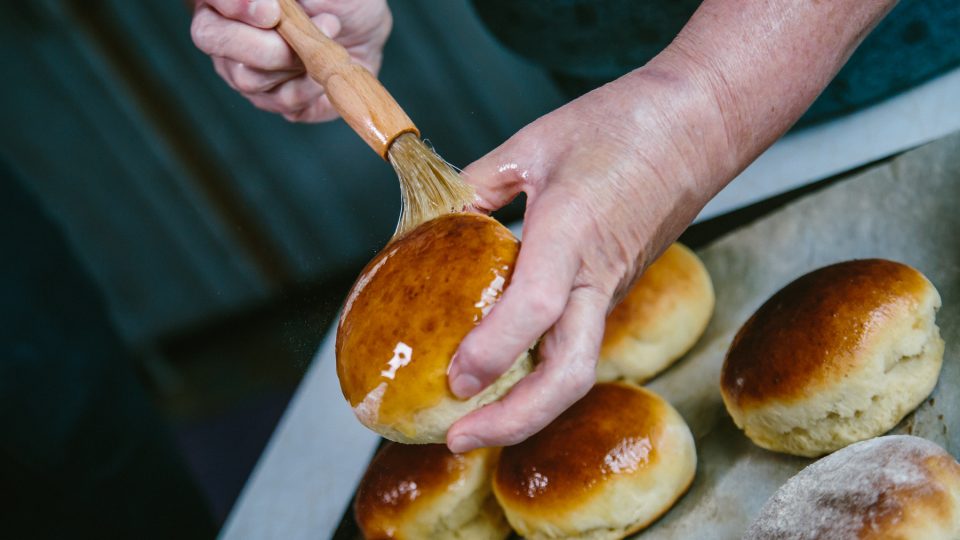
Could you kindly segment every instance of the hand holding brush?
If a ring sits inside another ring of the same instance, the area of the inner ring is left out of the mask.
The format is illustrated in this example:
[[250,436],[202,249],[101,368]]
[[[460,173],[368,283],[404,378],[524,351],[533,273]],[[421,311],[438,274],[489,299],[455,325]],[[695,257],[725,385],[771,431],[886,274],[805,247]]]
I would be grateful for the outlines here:
[[[527,194],[523,242],[509,287],[495,306],[462,341],[449,369],[450,389],[462,399],[476,394],[502,374],[521,350],[539,337],[538,366],[503,398],[461,419],[448,431],[448,446],[458,453],[477,447],[512,445],[537,432],[588,391],[592,384],[606,313],[650,262],[685,229],[706,203],[780,136],[803,114],[870,30],[893,7],[894,0],[818,2],[704,0],[675,40],[648,63],[536,120],[463,172],[478,194],[472,205],[483,211],[494,211],[522,193]],[[377,0],[345,2],[314,0],[304,4],[368,6]]]
[[[276,22],[275,30],[295,52],[307,74],[315,83],[311,85],[304,80],[283,81],[280,74],[245,75],[254,81],[245,89],[256,90],[274,83],[288,92],[297,92],[302,85],[320,91],[303,109],[321,117],[328,115],[327,102],[369,146],[394,167],[400,181],[402,201],[401,215],[394,239],[423,222],[443,214],[468,208],[474,201],[473,189],[461,180],[456,170],[441,158],[419,138],[419,130],[360,58],[353,57],[347,49],[323,33],[318,25],[326,25],[329,32],[339,31],[342,19],[329,14],[319,15],[314,22],[296,0],[277,0],[278,12],[272,13],[266,8],[268,4],[246,3],[246,17],[265,26]],[[194,39],[213,55],[218,47],[229,48],[229,42],[206,38],[205,32],[221,31],[232,22],[226,19],[219,20],[209,7],[210,12],[194,18]],[[235,87],[239,87],[244,76],[251,68],[239,62],[228,63],[222,60],[218,63]],[[242,3],[222,1],[222,9],[235,11]],[[244,33],[257,32],[255,28],[243,24]],[[366,7],[356,3],[357,9],[368,9],[379,2],[372,2]],[[263,97],[250,97],[255,104]],[[248,51],[242,54],[256,55]],[[302,113],[286,113],[295,116]],[[376,58],[379,63],[379,49]]]

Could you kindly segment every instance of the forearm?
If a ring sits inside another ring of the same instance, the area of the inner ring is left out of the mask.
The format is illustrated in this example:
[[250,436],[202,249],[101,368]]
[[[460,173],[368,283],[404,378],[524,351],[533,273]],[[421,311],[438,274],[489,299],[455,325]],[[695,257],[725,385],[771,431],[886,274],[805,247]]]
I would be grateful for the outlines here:
[[861,41],[895,4],[895,0],[740,0],[706,0],[670,46],[647,65],[617,82],[629,85],[632,79],[664,79],[663,83],[678,87],[675,101],[660,103],[670,117],[678,118],[677,146],[685,152],[685,160],[703,195],[709,198],[791,127],[832,79]]

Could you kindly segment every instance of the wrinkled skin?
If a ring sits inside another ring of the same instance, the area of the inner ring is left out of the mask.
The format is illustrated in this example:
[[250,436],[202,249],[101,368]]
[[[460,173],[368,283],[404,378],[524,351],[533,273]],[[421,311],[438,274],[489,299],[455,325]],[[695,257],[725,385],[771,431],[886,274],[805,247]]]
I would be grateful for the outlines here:
[[[696,159],[687,158],[697,154],[693,141],[684,133],[664,133],[683,125],[668,122],[669,100],[678,98],[678,83],[667,74],[648,69],[635,74],[629,84],[644,86],[645,92],[622,93],[616,83],[582,97],[527,126],[507,142],[463,171],[466,178],[478,188],[480,210],[492,210],[503,206],[521,191],[527,194],[522,247],[511,282],[497,306],[462,343],[450,371],[451,389],[460,396],[473,395],[503,372],[517,356],[543,334],[537,353],[542,363],[503,399],[461,420],[449,431],[448,442],[456,449],[520,440],[544,426],[592,386],[606,314],[635,278],[687,226],[714,192],[699,183]],[[636,121],[611,123],[610,118],[627,115]]]
[[[281,114],[289,121],[314,122],[330,120],[338,117],[320,85],[306,75],[302,63],[273,28],[279,20],[279,8],[274,0],[195,0],[195,10],[191,28],[191,35],[196,46],[212,57],[215,70],[228,84],[260,109]],[[382,48],[392,28],[392,17],[385,0],[303,0],[302,5],[312,20],[325,34],[343,45],[354,59],[374,74],[378,73],[382,58]]]
[[[674,42],[647,65],[538,119],[463,171],[466,179],[478,189],[477,211],[488,212],[501,207],[523,191],[527,196],[523,243],[510,285],[497,305],[462,342],[448,370],[451,390],[460,397],[470,397],[495,380],[521,353],[539,339],[537,368],[504,398],[462,418],[449,430],[447,442],[452,451],[515,444],[543,428],[592,387],[606,314],[644,268],[681,233],[701,209],[724,186],[791,126],[832,78],[866,34],[896,2],[889,0],[802,1],[790,0],[705,0]],[[275,20],[263,0],[250,12],[251,0],[209,0],[200,3],[194,19],[194,38],[200,48],[213,56],[219,73],[258,106],[296,120],[323,120],[334,116],[318,87],[287,91],[299,99],[280,99],[286,85],[297,84],[302,69],[279,38],[267,30]],[[357,58],[375,68],[391,20],[382,0],[304,1],[320,28],[350,47]],[[337,15],[344,28],[338,33],[330,26],[324,10]],[[241,73],[252,71],[247,84]]]

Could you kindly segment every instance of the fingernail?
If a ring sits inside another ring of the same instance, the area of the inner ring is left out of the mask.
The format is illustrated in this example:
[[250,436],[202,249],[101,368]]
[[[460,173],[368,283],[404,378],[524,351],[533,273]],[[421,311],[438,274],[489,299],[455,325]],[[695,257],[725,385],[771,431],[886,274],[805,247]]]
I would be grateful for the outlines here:
[[475,377],[469,374],[458,374],[453,380],[451,384],[451,389],[456,396],[462,399],[468,398],[474,395],[481,390],[481,385],[479,380]]
[[273,28],[279,21],[280,12],[278,3],[274,0],[251,0],[248,6],[248,13],[256,24],[264,28]]
[[455,437],[450,443],[448,447],[453,453],[461,453],[469,451],[482,446],[481,442],[477,438],[467,435],[460,435]]

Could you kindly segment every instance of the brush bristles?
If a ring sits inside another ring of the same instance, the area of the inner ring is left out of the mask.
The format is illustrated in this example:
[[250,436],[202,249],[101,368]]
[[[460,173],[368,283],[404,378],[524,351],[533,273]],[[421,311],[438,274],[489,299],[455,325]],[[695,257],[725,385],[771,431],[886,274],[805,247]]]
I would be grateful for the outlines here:
[[391,145],[388,152],[389,160],[400,180],[402,203],[400,220],[393,238],[398,238],[408,231],[427,221],[447,213],[463,211],[474,202],[475,194],[473,188],[462,180],[457,170],[445,161],[416,135],[412,133],[406,133],[399,136]]

